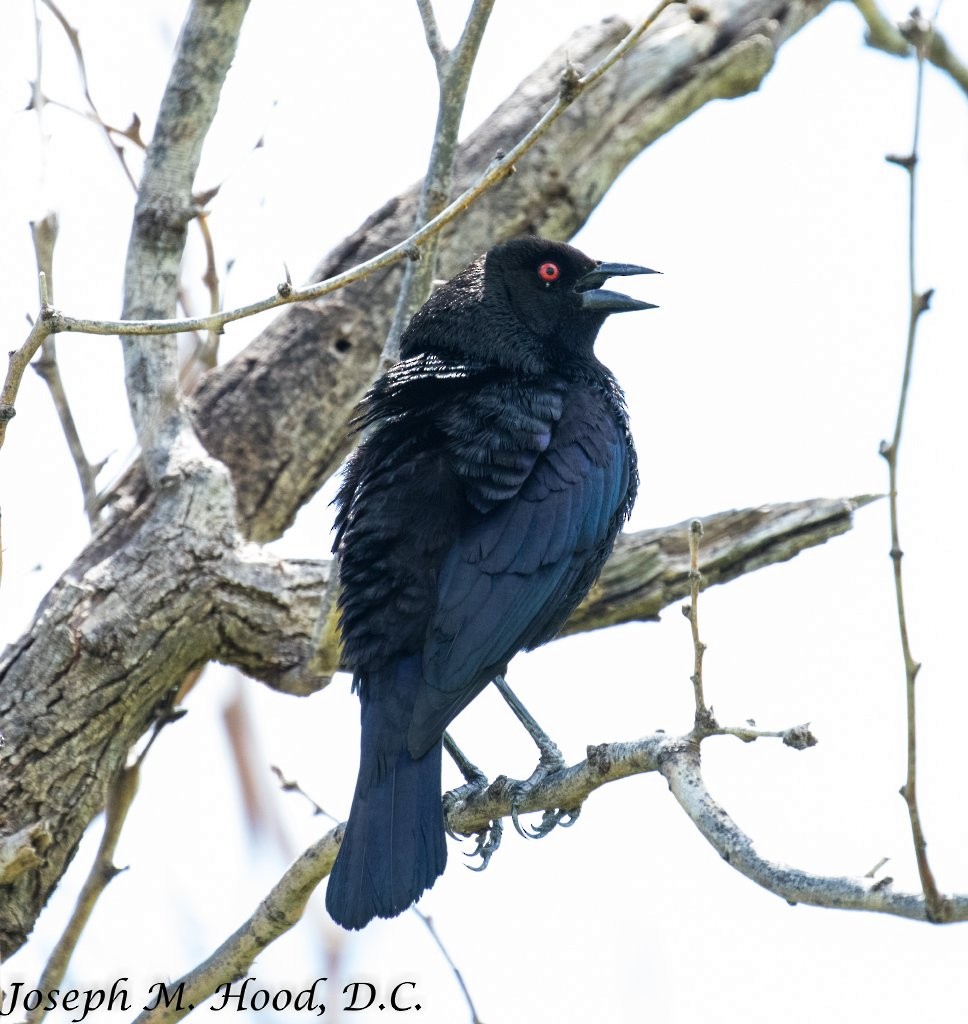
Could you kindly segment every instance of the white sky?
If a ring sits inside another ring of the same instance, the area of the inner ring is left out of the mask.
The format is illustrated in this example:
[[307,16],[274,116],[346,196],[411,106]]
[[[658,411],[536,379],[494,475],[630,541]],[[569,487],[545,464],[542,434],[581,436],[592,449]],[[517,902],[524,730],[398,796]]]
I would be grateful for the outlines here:
[[[837,4],[783,49],[760,94],[709,106],[647,151],[620,180],[575,242],[596,258],[641,262],[664,271],[636,288],[662,309],[608,323],[598,347],[629,393],[643,479],[634,528],[770,501],[884,491],[887,474],[876,445],[892,431],[907,315],[905,175],[882,158],[910,147],[914,66],[863,48],[860,16]],[[424,900],[487,1021],[624,1020],[647,1016],[669,1021],[961,1020],[968,1008],[964,982],[968,933],[868,915],[788,907],[724,866],[651,775],[595,793],[576,827],[531,844],[510,833],[486,873],[464,872],[456,844],[447,874]],[[721,721],[782,728],[809,719],[821,745],[807,752],[718,740],[704,746],[707,783],[764,854],[819,873],[862,874],[885,855],[899,887],[917,885],[903,801],[903,676],[893,607],[886,504],[859,512],[856,531],[790,563],[712,590],[701,601],[707,694]],[[197,184],[225,183],[211,216],[229,306],[270,293],[287,263],[297,281],[363,217],[422,173],[434,118],[435,80],[414,4],[254,2]],[[962,893],[968,886],[962,724],[968,711],[961,640],[960,518],[967,504],[964,465],[968,103],[948,79],[928,69],[920,167],[919,284],[938,289],[921,329],[901,462],[902,529],[911,634],[920,674],[922,812],[939,885]],[[211,672],[190,699],[188,718],[167,731],[153,752],[117,860],[131,867],[108,888],[74,962],[70,982],[84,988],[129,975],[132,990],[177,975],[206,955],[254,907],[284,865],[272,840],[249,841],[218,715],[238,686],[227,672]],[[77,117],[49,107],[42,122],[22,111],[35,70],[31,4],[7,4],[0,41],[0,238],[0,314],[8,349],[21,344],[37,292],[27,222],[53,207],[60,215],[54,302],[74,315],[116,316],[133,195],[100,135]],[[513,663],[511,681],[573,762],[588,744],[689,727],[691,651],[688,629],[675,608],[656,623],[560,642]],[[4,560],[0,641],[15,639],[46,590],[87,537],[78,489],[45,390],[29,374],[1,457]],[[302,987],[330,969],[332,998],[346,980],[417,980],[424,1023],[468,1019],[453,978],[413,914],[346,938],[330,926],[318,897],[306,921],[257,962],[260,984]],[[82,36],[94,95],[108,121],[125,125],[136,110],[149,133],[185,4],[62,0]],[[355,774],[358,708],[345,678],[304,702],[244,683],[265,754],[336,814],[346,814]],[[640,17],[640,3],[498,2],[481,53],[464,120],[472,128],[574,27],[614,11]],[[124,466],[132,447],[116,339],[59,338],[61,365],[90,458],[114,454],[101,483]],[[528,742],[498,698],[485,693],[454,726],[456,739],[486,771],[527,777],[535,760]],[[94,848],[89,837],[30,946],[6,965],[5,983],[34,980]],[[81,105],[74,64],[61,34],[45,15],[45,86],[48,96]],[[326,504],[314,501],[278,547],[299,556],[324,556],[330,547]],[[293,796],[279,806],[294,851],[315,838],[321,826]],[[961,56],[968,59],[968,5],[948,0],[940,24]],[[259,327],[251,322],[230,326],[224,355],[238,351]],[[448,4],[440,16],[452,40],[465,4]],[[193,269],[187,277],[200,309],[205,300]],[[321,967],[336,947],[346,959]],[[898,18],[907,4],[883,3]]]

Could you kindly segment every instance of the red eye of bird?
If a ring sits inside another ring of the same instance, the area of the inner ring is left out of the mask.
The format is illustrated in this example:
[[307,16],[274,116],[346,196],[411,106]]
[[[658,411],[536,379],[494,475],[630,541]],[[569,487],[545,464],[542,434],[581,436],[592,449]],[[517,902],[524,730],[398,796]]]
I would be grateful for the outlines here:
[[538,274],[542,281],[546,283],[551,283],[559,279],[561,271],[558,265],[552,262],[544,262],[538,269]]

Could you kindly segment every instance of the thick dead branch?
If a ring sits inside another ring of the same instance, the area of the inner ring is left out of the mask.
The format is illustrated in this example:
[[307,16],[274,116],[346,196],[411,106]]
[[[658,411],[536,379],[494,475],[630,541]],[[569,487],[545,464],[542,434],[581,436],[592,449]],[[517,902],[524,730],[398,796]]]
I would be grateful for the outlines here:
[[[851,529],[853,511],[877,499],[873,496],[862,496],[850,499],[816,499],[721,513],[703,518],[703,577],[705,586],[724,583],[769,564],[786,561],[808,547],[814,546]],[[620,623],[656,619],[662,608],[689,595],[690,557],[688,543],[688,522],[673,526],[620,535],[612,556],[595,586],[565,626],[564,635]]]
[[[218,619],[222,636],[220,660],[228,661],[278,690],[303,695],[319,689],[341,667],[339,637],[334,613],[327,621],[324,638],[317,651],[313,634],[320,601],[328,583],[331,562],[270,560],[251,547],[242,557],[229,559],[221,587],[231,595]],[[769,564],[784,561],[851,528],[853,510],[875,499],[866,496],[853,499],[818,499],[715,514],[703,520],[706,542],[703,576],[705,586],[722,583]],[[660,610],[688,595],[690,586],[690,560],[686,524],[621,535],[601,578],[564,628],[563,635],[602,629],[617,623],[658,619]],[[304,668],[315,651],[311,673]]]

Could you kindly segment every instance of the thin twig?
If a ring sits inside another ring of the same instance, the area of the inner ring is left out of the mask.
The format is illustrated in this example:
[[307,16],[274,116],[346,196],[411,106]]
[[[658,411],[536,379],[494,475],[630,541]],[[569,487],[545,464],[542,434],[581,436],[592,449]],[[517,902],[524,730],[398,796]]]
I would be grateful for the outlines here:
[[[195,389],[203,374],[217,364],[221,333],[216,330],[211,330],[203,334],[198,334],[192,351],[184,361],[179,371],[179,384],[184,393],[189,394]],[[214,314],[218,312],[220,297],[220,285],[216,262],[214,241],[209,224],[208,212],[201,212],[195,219],[203,239],[206,255],[206,267],[202,279],[209,295],[209,312]]]
[[[115,134],[125,137],[143,149],[144,145],[136,131],[140,123],[136,116],[132,123],[132,127],[126,130],[119,130],[108,125],[101,116],[90,91],[86,65],[78,31],[68,20],[53,0],[41,0],[57,20],[68,39],[74,54],[82,85],[84,97],[90,109],[91,119],[101,127],[112,149],[117,157],[132,188],[137,189],[137,183],[131,170],[127,163],[123,148],[114,141]],[[41,88],[38,75],[37,89]]]
[[[47,385],[80,482],[85,511],[92,530],[97,526],[99,515],[99,505],[96,484],[96,477],[100,467],[92,465],[86,456],[67,396],[57,361],[56,338],[52,335],[44,339],[40,359],[32,364],[33,368]],[[30,224],[35,251],[38,273],[43,273],[49,302],[53,293],[53,277],[52,273],[53,253],[58,231],[57,215],[51,212],[41,220]]]
[[714,725],[707,735],[715,735],[732,736],[739,739],[746,744],[762,738],[778,738],[782,740],[783,744],[794,749],[802,750],[816,745],[818,741],[809,728],[809,724],[805,723],[785,730],[760,730],[753,726],[729,727]]
[[701,520],[695,519],[690,522],[689,535],[690,567],[689,571],[690,603],[683,608],[683,612],[688,618],[690,623],[694,653],[694,669],[691,679],[694,688],[695,710],[695,728],[702,735],[707,735],[715,725],[712,715],[705,702],[703,688],[703,657],[707,646],[700,640],[698,621],[698,598],[703,581],[699,566],[699,550],[703,532],[703,526]]
[[[133,765],[122,767],[110,788],[105,811],[106,818],[104,831],[93,863],[79,894],[69,921],[53,949],[36,986],[40,991],[49,992],[58,988],[63,980],[72,956],[97,902],[108,885],[122,870],[114,865],[113,857],[125,820],[138,788],[141,763],[141,757]],[[39,1024],[46,1015],[46,1001],[27,1014],[27,1024]]]
[[[62,379],[57,358],[55,337],[51,335],[43,340],[41,358],[31,365],[47,385],[79,480],[85,510],[92,532],[98,521],[99,505],[95,479],[100,468],[92,466],[85,453]],[[52,211],[39,221],[32,221],[30,225],[38,274],[46,289],[46,294],[41,297],[43,303],[53,302],[53,258],[59,227],[57,215]],[[32,107],[36,113],[42,144],[46,150],[46,137],[43,131],[43,114],[45,103],[43,88],[43,33],[36,0],[34,0],[35,37],[36,43],[36,77],[34,82]],[[76,53],[80,53],[76,33],[67,32]],[[81,57],[79,67],[86,92],[86,71]],[[55,7],[56,16],[62,17]]]
[[41,23],[37,4],[38,0],[33,0],[36,76],[31,85],[31,94],[30,109],[36,111],[38,116],[38,122],[42,122],[42,114],[46,99],[42,87],[43,51],[43,37]]
[[445,959],[453,972],[470,1010],[472,1024],[483,1024],[472,999],[471,995],[460,970],[453,960],[436,930],[432,918],[421,911],[415,905],[412,910],[421,920],[427,928]]
[[8,369],[3,386],[0,390],[0,447],[4,443],[8,423],[16,414],[15,402],[23,376],[31,360],[50,333],[49,327],[45,321],[43,301],[41,315],[33,325],[30,332],[22,345],[8,354]]
[[[854,4],[867,24],[866,42],[872,47],[896,56],[917,55],[919,47],[911,28],[914,18],[897,26],[878,7],[876,0],[854,0]],[[934,28],[921,52],[921,59],[925,59],[949,75],[968,96],[968,66],[952,50],[944,36]]]
[[[446,205],[451,193],[459,130],[472,68],[495,0],[474,0],[458,44],[450,51],[443,46],[430,0],[417,0],[428,45],[436,65],[439,92],[437,118],[428,166],[420,192],[413,225],[415,230],[441,212]],[[400,338],[409,319],[429,296],[436,270],[439,235],[433,235],[420,250],[414,250],[405,268],[399,296],[379,365],[380,373],[399,359]]]
[[330,819],[334,824],[338,824],[340,820],[327,811],[312,797],[302,788],[298,781],[287,778],[280,767],[271,764],[270,769],[277,779],[283,792],[292,792],[301,795],[312,807],[314,816],[324,816]]
[[876,864],[867,872],[865,873],[864,877],[869,878],[875,878],[878,872],[889,862],[890,858],[885,856],[880,858]]
[[932,291],[918,292],[916,285],[916,255],[915,246],[916,224],[917,172],[923,92],[924,61],[931,34],[931,24],[923,21],[915,10],[908,28],[918,41],[916,48],[916,84],[913,138],[910,154],[902,157],[889,156],[887,160],[904,168],[908,175],[908,275],[910,307],[904,367],[894,431],[891,443],[881,442],[880,453],[888,463],[891,551],[898,620],[906,682],[907,737],[906,780],[901,792],[908,809],[916,858],[929,920],[939,922],[946,919],[949,904],[939,893],[927,856],[927,844],[922,827],[917,799],[916,679],[921,666],[913,657],[907,625],[902,570],[902,552],[899,535],[898,480],[898,460],[912,370],[918,323],[921,315],[929,308]]
[[11,357],[12,365],[0,397],[0,446],[3,442],[5,424],[14,414],[13,406],[22,373],[17,367],[25,357],[28,362],[46,336],[52,333],[69,332],[106,336],[119,334],[143,336],[172,334],[198,330],[220,330],[227,324],[277,307],[316,299],[343,288],[399,261],[453,222],[494,185],[505,178],[515,164],[548,130],[581,93],[598,81],[641,37],[665,9],[684,0],[660,0],[656,8],[584,77],[571,79],[551,107],[521,139],[503,156],[495,159],[477,181],[422,227],[394,246],[342,273],[303,288],[293,288],[287,283],[281,284],[274,295],[240,307],[204,317],[142,320],[128,319],[113,321],[70,317],[51,308],[44,309],[24,343]]

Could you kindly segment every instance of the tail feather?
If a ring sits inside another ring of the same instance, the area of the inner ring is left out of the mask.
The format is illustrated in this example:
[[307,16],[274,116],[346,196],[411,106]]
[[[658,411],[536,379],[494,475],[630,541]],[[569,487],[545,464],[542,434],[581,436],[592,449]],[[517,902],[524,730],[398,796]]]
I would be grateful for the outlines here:
[[[393,707],[401,707],[397,699],[380,700],[377,693],[364,694],[360,772],[347,826],[327,887],[326,906],[334,920],[347,929],[360,929],[375,917],[394,917],[409,907],[443,873],[446,862],[446,846],[441,799],[441,768],[442,746],[440,741],[419,758],[413,758],[406,747],[407,723],[394,721]],[[398,686],[392,697],[403,697]]]

